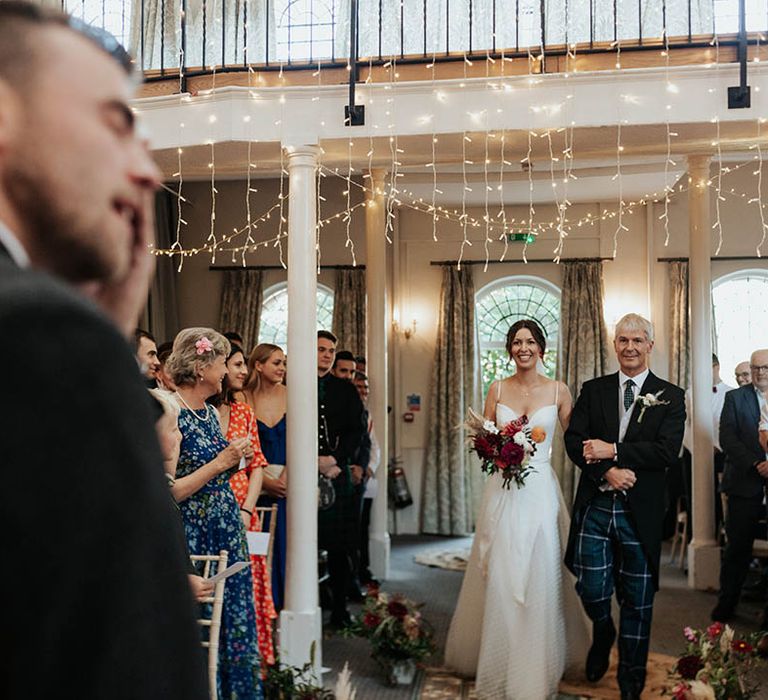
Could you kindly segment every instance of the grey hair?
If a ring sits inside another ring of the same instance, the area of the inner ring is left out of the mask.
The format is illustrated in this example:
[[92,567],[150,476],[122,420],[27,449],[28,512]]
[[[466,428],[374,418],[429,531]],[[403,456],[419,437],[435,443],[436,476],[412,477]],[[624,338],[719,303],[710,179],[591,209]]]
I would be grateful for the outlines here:
[[162,406],[165,414],[170,415],[177,422],[181,408],[174,398],[173,392],[158,388],[153,388],[148,391]]
[[620,330],[638,330],[644,332],[648,341],[653,342],[654,338],[654,331],[652,323],[641,315],[634,313],[630,313],[623,316],[616,324],[614,338],[617,338]]
[[[170,375],[173,382],[178,386],[195,384],[200,370],[213,364],[217,357],[222,356],[226,358],[230,354],[231,345],[225,337],[211,328],[199,327],[194,327],[181,330],[174,339],[172,352],[166,362],[166,370]],[[212,351],[199,353],[196,345],[204,336],[212,345]]]

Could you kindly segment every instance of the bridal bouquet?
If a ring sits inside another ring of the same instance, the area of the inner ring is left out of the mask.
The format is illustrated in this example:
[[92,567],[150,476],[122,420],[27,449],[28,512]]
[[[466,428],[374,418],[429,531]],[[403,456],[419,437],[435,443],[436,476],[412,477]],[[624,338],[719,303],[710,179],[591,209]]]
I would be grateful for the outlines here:
[[546,431],[540,427],[531,427],[525,415],[508,423],[500,429],[491,421],[486,420],[470,408],[464,426],[469,434],[468,439],[470,450],[475,452],[481,460],[481,469],[490,475],[501,471],[504,487],[509,488],[513,479],[518,488],[522,488],[529,473],[535,470],[530,465],[530,459],[536,451],[537,445],[546,439]]
[[768,637],[757,634],[736,637],[733,629],[729,626],[716,622],[702,631],[686,627],[683,632],[687,642],[685,654],[679,658],[670,676],[675,685],[667,691],[675,700],[746,700],[754,696],[757,687],[749,683],[748,674],[768,651]]

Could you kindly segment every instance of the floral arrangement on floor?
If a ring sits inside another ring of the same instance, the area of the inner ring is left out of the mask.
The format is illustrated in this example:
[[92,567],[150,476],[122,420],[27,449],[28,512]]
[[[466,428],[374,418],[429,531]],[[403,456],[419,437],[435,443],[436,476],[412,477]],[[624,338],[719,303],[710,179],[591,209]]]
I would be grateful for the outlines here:
[[344,630],[345,636],[356,636],[368,639],[372,647],[372,657],[385,668],[397,661],[410,660],[422,662],[435,651],[434,634],[431,627],[421,614],[419,605],[399,594],[389,594],[382,592],[376,587],[369,587],[362,610]]
[[513,480],[519,489],[524,485],[526,478],[530,472],[535,471],[530,465],[530,459],[535,454],[537,445],[546,439],[546,432],[542,427],[529,427],[527,415],[511,421],[500,429],[491,421],[485,419],[470,408],[464,426],[468,432],[468,442],[471,450],[477,454],[481,461],[481,469],[490,475],[501,471],[504,487],[509,488]]
[[683,632],[687,642],[685,654],[679,658],[670,676],[675,684],[668,692],[676,700],[747,700],[753,697],[756,690],[755,686],[750,685],[748,674],[768,653],[768,636],[759,633],[736,636],[732,627],[715,622],[703,631],[686,627]]

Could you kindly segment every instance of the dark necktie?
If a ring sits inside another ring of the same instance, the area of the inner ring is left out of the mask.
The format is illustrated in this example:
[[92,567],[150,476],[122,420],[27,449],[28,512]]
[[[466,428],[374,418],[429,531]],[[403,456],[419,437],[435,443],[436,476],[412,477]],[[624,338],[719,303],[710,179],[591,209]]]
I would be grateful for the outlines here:
[[623,402],[625,411],[629,411],[634,401],[634,397],[633,388],[636,385],[632,379],[628,379],[625,384],[623,396]]

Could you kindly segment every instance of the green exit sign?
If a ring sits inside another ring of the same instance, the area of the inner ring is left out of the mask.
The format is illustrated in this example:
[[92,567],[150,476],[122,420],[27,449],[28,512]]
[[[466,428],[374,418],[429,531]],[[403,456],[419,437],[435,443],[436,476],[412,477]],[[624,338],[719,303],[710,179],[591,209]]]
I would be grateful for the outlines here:
[[509,243],[516,242],[521,242],[529,244],[533,244],[536,240],[536,236],[532,233],[528,232],[521,232],[517,233],[507,233],[507,240]]

